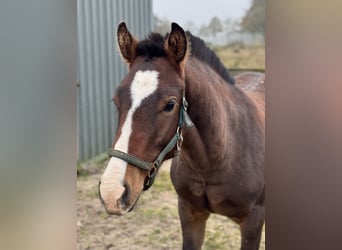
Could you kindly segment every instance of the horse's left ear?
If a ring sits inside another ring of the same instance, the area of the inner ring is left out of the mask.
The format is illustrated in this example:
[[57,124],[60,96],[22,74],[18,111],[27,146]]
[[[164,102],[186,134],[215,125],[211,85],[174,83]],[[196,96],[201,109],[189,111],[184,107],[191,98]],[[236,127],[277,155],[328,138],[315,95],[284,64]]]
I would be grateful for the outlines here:
[[165,43],[166,50],[168,54],[176,63],[180,64],[185,58],[189,49],[188,46],[188,41],[187,36],[183,29],[177,24],[176,23],[172,23],[171,28],[171,32],[168,36],[166,40],[166,45]]
[[138,42],[137,41],[131,34],[127,28],[126,24],[125,22],[121,22],[118,27],[117,32],[117,40],[120,51],[122,56],[128,63],[132,63],[133,60],[135,56],[135,52],[136,48]]

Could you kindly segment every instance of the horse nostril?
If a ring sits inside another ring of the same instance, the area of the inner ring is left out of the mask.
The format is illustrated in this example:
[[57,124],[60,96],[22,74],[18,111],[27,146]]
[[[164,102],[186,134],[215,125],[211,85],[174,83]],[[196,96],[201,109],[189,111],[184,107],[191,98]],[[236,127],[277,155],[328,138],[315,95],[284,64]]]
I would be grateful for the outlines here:
[[101,196],[100,185],[101,185],[101,181],[99,181],[98,188],[98,192],[99,198],[101,203],[104,204],[104,201]]
[[129,207],[130,199],[131,190],[129,186],[128,184],[127,186],[126,182],[124,186],[125,190],[121,198],[122,205],[124,209],[127,209]]

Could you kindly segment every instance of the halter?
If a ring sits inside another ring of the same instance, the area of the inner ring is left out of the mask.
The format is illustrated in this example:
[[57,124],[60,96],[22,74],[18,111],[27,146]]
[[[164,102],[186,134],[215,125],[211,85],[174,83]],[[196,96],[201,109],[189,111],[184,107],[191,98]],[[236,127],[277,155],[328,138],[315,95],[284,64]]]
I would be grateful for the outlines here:
[[154,181],[156,174],[167,154],[176,146],[176,150],[174,155],[177,155],[180,151],[183,140],[182,131],[183,128],[189,128],[193,126],[193,124],[188,114],[187,115],[187,110],[188,104],[185,98],[185,94],[183,92],[183,96],[179,114],[179,120],[177,129],[175,134],[168,143],[159,154],[153,162],[148,162],[141,159],[133,155],[111,148],[108,152],[109,156],[118,158],[125,161],[130,164],[138,168],[148,171],[148,178],[144,185],[144,191],[150,188]]

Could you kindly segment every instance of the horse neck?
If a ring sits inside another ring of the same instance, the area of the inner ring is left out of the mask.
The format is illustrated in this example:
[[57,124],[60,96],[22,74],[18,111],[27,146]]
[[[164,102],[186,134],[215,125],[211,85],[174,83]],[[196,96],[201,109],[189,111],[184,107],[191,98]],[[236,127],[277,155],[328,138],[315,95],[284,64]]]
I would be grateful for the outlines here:
[[233,154],[234,148],[233,137],[231,131],[231,120],[236,118],[237,114],[234,102],[232,100],[236,90],[235,86],[230,86],[207,65],[194,58],[190,58],[186,66],[186,97],[189,103],[189,115],[195,125],[193,129],[187,130],[184,136],[184,142],[183,146],[186,153],[191,159],[195,159],[196,165],[203,168],[212,165],[211,162],[223,162],[229,160],[228,158]]

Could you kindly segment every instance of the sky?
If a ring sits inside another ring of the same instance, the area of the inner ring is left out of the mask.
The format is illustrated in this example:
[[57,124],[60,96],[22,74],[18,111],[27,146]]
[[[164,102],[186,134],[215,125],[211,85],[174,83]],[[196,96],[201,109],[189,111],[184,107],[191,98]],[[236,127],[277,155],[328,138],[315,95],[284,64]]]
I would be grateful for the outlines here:
[[172,22],[176,22],[181,25],[185,25],[187,21],[191,20],[193,22],[197,25],[204,24],[208,24],[212,17],[217,16],[222,20],[227,18],[236,19],[240,20],[251,5],[252,0],[153,0],[153,12],[160,18],[165,17]]

